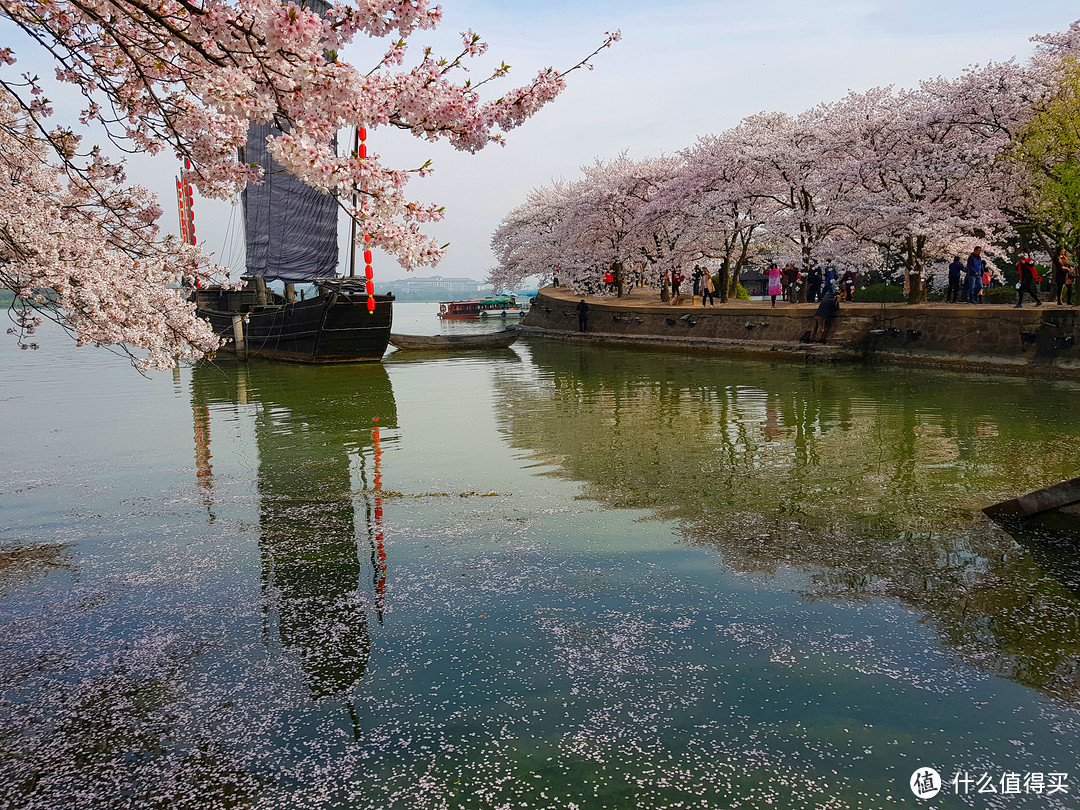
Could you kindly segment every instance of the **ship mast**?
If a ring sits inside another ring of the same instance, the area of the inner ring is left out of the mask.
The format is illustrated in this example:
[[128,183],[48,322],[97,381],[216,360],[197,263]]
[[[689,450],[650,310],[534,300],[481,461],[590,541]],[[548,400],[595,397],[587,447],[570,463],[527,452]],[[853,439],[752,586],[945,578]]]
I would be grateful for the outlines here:
[[[349,275],[351,279],[355,277],[356,242],[357,226],[355,216],[353,216],[351,226],[350,253],[350,264]],[[359,150],[359,126],[355,130],[353,156],[356,157]],[[355,185],[352,197],[352,206],[355,212],[358,200]]]

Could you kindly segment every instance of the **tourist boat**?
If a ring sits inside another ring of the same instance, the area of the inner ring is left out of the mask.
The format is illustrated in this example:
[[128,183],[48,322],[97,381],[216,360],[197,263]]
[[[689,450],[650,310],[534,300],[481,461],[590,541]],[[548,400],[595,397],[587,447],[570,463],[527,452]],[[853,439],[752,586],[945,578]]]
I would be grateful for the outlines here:
[[[244,160],[264,167],[263,182],[243,191],[243,206],[246,247],[245,288],[236,290],[213,286],[192,291],[198,315],[210,322],[215,332],[227,341],[222,349],[235,352],[234,325],[239,319],[247,355],[309,363],[330,363],[380,360],[387,348],[392,322],[393,295],[368,295],[366,278],[338,277],[337,200],[287,174],[267,153],[266,140],[273,130],[269,124],[250,124]],[[194,241],[189,207],[185,229],[185,192],[181,190],[181,228],[186,240]],[[296,297],[294,284],[313,285],[315,295]],[[268,289],[265,283],[274,280],[285,282],[285,296]]]
[[407,335],[392,333],[389,339],[391,344],[400,349],[407,350],[485,349],[508,348],[518,337],[518,329],[513,327],[492,333],[440,335],[431,336]]
[[445,319],[469,319],[498,317],[521,316],[527,312],[527,308],[523,308],[513,296],[496,296],[491,298],[456,301],[440,302],[439,317]]

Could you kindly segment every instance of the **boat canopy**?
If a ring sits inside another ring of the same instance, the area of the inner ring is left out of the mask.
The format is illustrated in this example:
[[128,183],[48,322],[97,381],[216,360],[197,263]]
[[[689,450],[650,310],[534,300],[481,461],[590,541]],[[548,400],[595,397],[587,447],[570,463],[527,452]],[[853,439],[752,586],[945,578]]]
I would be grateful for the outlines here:
[[471,299],[439,302],[445,305],[453,305],[466,306],[480,308],[497,308],[511,306],[515,306],[517,302],[513,296],[497,296],[483,299]]

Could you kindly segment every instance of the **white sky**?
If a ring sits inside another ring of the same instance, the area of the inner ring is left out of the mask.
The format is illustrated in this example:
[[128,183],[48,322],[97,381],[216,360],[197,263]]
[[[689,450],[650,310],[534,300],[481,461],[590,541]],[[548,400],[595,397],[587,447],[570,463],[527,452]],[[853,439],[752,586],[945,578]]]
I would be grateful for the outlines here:
[[[973,63],[1029,56],[1031,35],[1063,30],[1080,14],[1076,3],[1057,0],[779,0],[692,2],[615,2],[444,0],[444,23],[436,32],[422,32],[409,41],[413,54],[429,43],[441,54],[457,53],[460,32],[472,28],[490,44],[489,53],[472,68],[476,78],[503,59],[513,68],[502,90],[527,81],[539,68],[572,66],[601,42],[606,30],[621,28],[624,39],[595,58],[595,70],[574,72],[562,96],[507,137],[509,145],[470,155],[386,129],[369,130],[368,146],[393,166],[414,167],[431,157],[436,174],[410,183],[410,198],[446,205],[446,220],[427,229],[442,242],[450,242],[447,257],[436,269],[422,268],[415,274],[485,278],[494,261],[487,243],[501,216],[524,200],[527,190],[560,177],[575,178],[581,165],[628,150],[631,157],[676,151],[692,144],[698,135],[721,131],[759,110],[800,111],[815,104],[878,85],[914,86],[922,78],[957,75]],[[196,229],[204,246],[226,264],[243,255],[238,214],[228,204],[196,199]],[[131,166],[131,177],[161,193],[165,228],[175,230],[173,160],[140,158]],[[375,255],[376,287],[382,292],[407,274],[388,257]],[[375,50],[366,45],[344,55],[359,65],[370,64]],[[27,49],[19,48],[21,70],[35,68]],[[57,96],[58,117],[71,117]],[[35,69],[51,73],[41,61]]]

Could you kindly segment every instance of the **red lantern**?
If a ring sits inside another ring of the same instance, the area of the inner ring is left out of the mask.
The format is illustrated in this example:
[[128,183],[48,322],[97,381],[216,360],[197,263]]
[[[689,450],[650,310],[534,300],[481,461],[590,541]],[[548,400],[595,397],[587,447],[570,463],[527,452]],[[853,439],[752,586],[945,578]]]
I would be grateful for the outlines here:
[[361,141],[365,141],[367,136],[366,127],[360,127],[358,131],[358,139]]
[[373,279],[373,269],[370,264],[365,266],[365,275],[368,280]]
[[373,297],[369,297],[367,303],[367,308],[369,313],[373,313],[375,308],[375,301]]
[[370,250],[365,250],[363,256],[365,263],[369,265],[372,263],[372,254]]
[[367,148],[365,143],[360,143],[358,150],[358,157],[361,159],[365,159],[367,156]]
[[368,296],[374,296],[374,287],[373,280],[368,279],[366,283],[366,291]]

